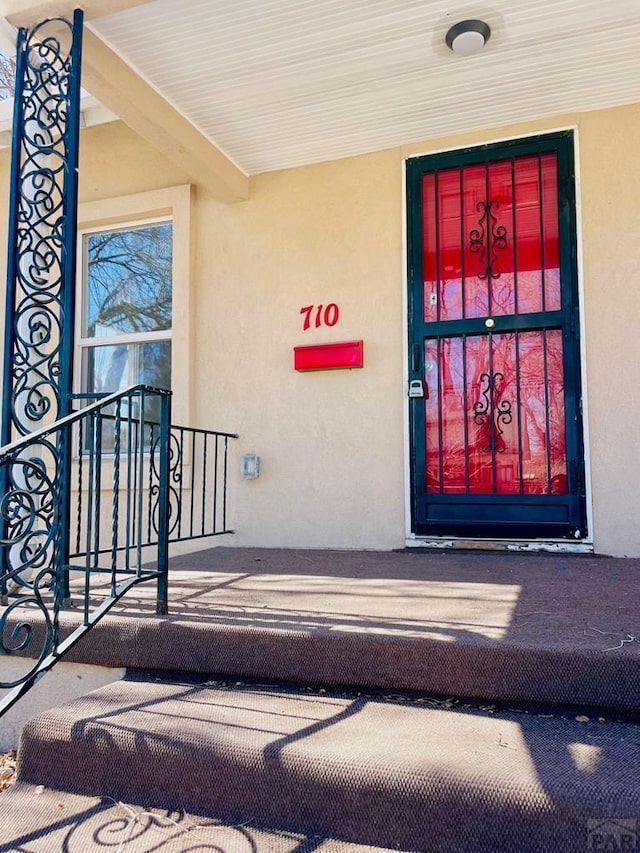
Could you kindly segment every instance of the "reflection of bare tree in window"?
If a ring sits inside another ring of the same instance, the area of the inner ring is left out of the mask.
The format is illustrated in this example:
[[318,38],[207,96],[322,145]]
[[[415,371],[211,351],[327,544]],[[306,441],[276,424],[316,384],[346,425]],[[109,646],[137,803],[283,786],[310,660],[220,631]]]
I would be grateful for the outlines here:
[[[562,341],[559,330],[519,333],[519,371],[516,375],[512,335],[493,336],[496,347],[493,355],[505,377],[503,387],[505,393],[515,398],[519,385],[519,392],[522,426],[522,463],[534,477],[525,484],[528,493],[563,493],[566,489],[566,456]],[[548,479],[547,456],[550,464],[551,483]]]
[[100,388],[101,391],[112,392],[120,388],[123,374],[127,363],[128,355],[128,349],[126,345],[111,348],[112,353],[108,370],[105,377],[104,388]]
[[96,345],[87,349],[85,367],[88,391],[111,392],[138,382],[166,388],[170,388],[170,341],[157,333],[167,332],[171,329],[172,297],[172,226],[170,221],[85,235],[84,244],[85,272],[85,292],[83,337],[93,339]]
[[88,286],[87,305],[85,310],[86,328],[85,334],[89,337],[100,337],[105,335],[139,333],[165,330],[171,328],[171,270],[172,256],[171,223],[162,223],[138,228],[97,233],[88,236],[86,261]]
[[15,60],[0,52],[0,100],[7,100],[14,97],[16,68]]

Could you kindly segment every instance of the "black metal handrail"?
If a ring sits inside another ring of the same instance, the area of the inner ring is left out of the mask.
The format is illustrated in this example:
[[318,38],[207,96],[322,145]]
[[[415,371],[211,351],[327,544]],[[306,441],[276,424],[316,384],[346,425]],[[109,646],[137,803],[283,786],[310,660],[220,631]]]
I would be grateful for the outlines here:
[[[103,396],[53,424],[0,449],[0,602],[0,652],[25,659],[25,670],[14,680],[0,680],[0,688],[10,691],[0,701],[0,715],[10,707],[105,614],[132,586],[152,580],[157,584],[156,611],[163,615],[168,609],[168,543],[234,532],[227,525],[227,484],[229,441],[237,435],[171,425],[171,393],[140,384],[123,392]],[[82,615],[81,624],[63,641],[60,635],[59,614],[72,598]],[[73,395],[85,402],[89,395]]]
[[[227,492],[229,449],[230,440],[239,438],[236,433],[201,429],[171,424],[169,428],[169,455],[168,486],[169,506],[168,539],[169,543],[229,534],[235,532],[228,525],[228,497]],[[123,416],[121,404],[120,420],[126,443],[126,472],[121,465],[121,476],[126,474],[127,486],[126,514],[132,521],[133,529],[140,525],[139,545],[153,545],[157,534],[154,514],[159,486],[155,461],[161,426],[153,411],[144,421],[143,436],[140,440],[140,421],[130,409]],[[77,432],[74,458],[76,486],[74,496],[76,520],[72,538],[71,556],[84,556],[82,519],[84,515],[83,502],[91,497],[86,473],[91,474],[90,459],[86,446],[88,440],[95,443],[96,437],[81,426]],[[102,413],[103,428],[100,437],[102,454],[108,456],[114,452],[116,413],[110,410]],[[140,452],[151,457],[144,498],[130,472],[140,462]],[[98,399],[96,394],[71,394],[73,400]],[[130,544],[121,537],[117,550],[129,550]],[[99,541],[104,542],[108,530],[96,534]],[[111,545],[97,550],[110,550]],[[103,400],[108,395],[98,395]]]

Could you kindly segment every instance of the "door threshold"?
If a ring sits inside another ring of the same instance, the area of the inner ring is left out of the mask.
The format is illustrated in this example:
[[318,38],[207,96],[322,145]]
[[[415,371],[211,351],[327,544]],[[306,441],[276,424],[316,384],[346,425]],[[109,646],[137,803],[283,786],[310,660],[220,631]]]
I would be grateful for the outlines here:
[[412,548],[448,549],[494,551],[533,552],[551,552],[581,554],[594,554],[593,542],[573,542],[562,540],[499,540],[428,537],[407,537],[405,541],[405,547]]

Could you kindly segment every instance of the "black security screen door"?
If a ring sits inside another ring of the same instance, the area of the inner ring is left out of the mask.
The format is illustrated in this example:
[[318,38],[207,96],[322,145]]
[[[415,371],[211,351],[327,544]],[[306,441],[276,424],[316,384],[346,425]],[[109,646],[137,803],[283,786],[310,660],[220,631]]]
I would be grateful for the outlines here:
[[409,244],[409,360],[413,531],[419,535],[520,538],[583,538],[586,534],[580,384],[573,152],[572,134],[564,133],[515,142],[412,159],[407,164]]

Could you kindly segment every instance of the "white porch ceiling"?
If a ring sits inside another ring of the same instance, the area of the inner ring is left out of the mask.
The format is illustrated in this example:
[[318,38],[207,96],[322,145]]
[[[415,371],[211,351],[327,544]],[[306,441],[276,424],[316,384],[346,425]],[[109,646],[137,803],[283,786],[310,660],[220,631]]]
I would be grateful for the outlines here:
[[[478,0],[477,4],[455,0],[233,0],[156,0],[89,22],[89,27],[248,175],[343,157],[469,130],[640,101],[640,0]],[[481,18],[491,25],[492,35],[483,53],[466,58],[453,55],[443,42],[449,25],[466,18]]]

